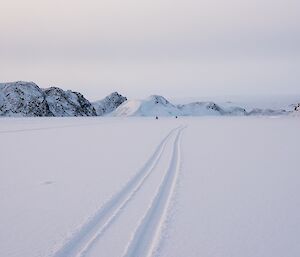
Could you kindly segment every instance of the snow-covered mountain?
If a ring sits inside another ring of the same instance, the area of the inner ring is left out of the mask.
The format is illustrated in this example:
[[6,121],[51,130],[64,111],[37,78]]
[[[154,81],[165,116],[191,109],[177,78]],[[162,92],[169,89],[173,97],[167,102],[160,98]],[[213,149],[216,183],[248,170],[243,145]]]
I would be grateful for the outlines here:
[[180,115],[187,116],[192,115],[196,116],[213,115],[213,116],[217,115],[217,116],[221,115],[225,113],[223,109],[219,106],[216,104],[212,102],[193,102],[193,103],[182,105],[177,105],[178,110],[179,108],[180,114]]
[[20,82],[0,83],[0,116],[28,117],[42,116],[47,117],[56,116],[54,117],[75,116],[97,116],[96,110],[92,105],[82,94],[68,90],[66,91],[56,87],[52,87],[45,89],[39,88],[35,83],[19,81]]
[[144,100],[131,100],[127,101],[118,107],[115,111],[110,114],[113,116],[210,116],[231,115],[235,116],[240,115],[247,115],[245,108],[234,106],[226,106],[226,108],[220,106],[213,102],[195,102],[187,104],[174,105],[162,96],[154,95]]
[[95,109],[98,116],[102,116],[106,114],[110,113],[116,109],[118,107],[124,102],[127,101],[127,98],[123,96],[116,92],[113,93],[103,99],[92,103],[92,104]]
[[153,95],[144,100],[130,100],[125,102],[118,107],[115,111],[110,114],[113,116],[168,116],[179,115],[180,112],[178,108],[163,97],[157,95]]
[[57,87],[52,87],[45,89],[39,88],[35,83],[19,81],[20,82],[0,83],[0,116],[29,117],[39,116],[52,117],[50,116],[59,117],[64,117],[68,116],[72,117],[77,116],[102,116],[115,110],[120,105],[127,100],[127,98],[115,92],[103,99],[92,104],[80,93],[62,89]]
[[293,111],[291,113],[292,116],[296,116],[299,117],[300,115],[300,103],[296,104],[294,104],[293,107]]
[[255,116],[274,116],[285,115],[289,113],[288,111],[281,109],[277,110],[269,109],[264,109],[256,108],[252,110],[246,115]]
[[95,116],[97,115],[95,110],[91,103],[86,99],[85,99],[83,95],[77,92],[74,92],[69,90],[65,91],[59,88],[55,87],[51,87],[43,90],[47,102],[51,113],[56,117],[75,116]]
[[293,112],[282,109],[269,109],[256,108],[248,111],[244,108],[229,102],[220,105],[210,101],[200,101],[184,104],[173,104],[162,96],[157,95],[153,95],[143,100],[127,100],[127,98],[115,92],[101,100],[91,103],[80,93],[68,90],[66,91],[56,87],[51,87],[46,89],[42,89],[32,82],[21,82],[4,83],[0,83],[0,116],[44,116],[49,117],[53,116],[57,117],[72,116],[101,116],[105,115],[114,116],[205,116],[218,116],[222,115],[231,116],[269,116],[284,115],[292,113],[300,113],[300,104],[292,106]]
[[7,83],[0,83],[0,116],[54,116],[50,110],[44,93],[35,83],[31,82],[23,82],[19,82]]

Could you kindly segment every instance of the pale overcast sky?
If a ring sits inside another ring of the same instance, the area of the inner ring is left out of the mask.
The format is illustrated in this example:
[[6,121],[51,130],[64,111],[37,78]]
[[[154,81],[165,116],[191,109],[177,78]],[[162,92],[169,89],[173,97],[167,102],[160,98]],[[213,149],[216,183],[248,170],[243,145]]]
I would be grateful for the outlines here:
[[0,19],[0,82],[21,80],[32,81],[43,87],[54,86],[80,91],[91,99],[98,99],[113,91],[118,91],[130,97],[143,97],[154,93],[172,97],[178,97],[238,94],[300,94],[300,0],[294,0],[127,0],[1,0]]

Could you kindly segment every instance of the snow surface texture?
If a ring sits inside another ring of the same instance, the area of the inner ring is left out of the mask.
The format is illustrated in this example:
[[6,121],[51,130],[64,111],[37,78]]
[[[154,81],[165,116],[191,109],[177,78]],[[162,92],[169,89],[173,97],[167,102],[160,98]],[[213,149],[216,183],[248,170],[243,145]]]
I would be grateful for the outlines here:
[[276,118],[264,117],[209,117],[197,118],[187,117],[154,119],[150,118],[66,118],[48,119],[18,118],[14,119],[4,118],[0,120],[0,210],[0,256],[19,257],[99,257],[187,256],[252,257],[295,257],[300,255],[300,204],[298,196],[300,192],[299,153],[299,118],[285,116]]

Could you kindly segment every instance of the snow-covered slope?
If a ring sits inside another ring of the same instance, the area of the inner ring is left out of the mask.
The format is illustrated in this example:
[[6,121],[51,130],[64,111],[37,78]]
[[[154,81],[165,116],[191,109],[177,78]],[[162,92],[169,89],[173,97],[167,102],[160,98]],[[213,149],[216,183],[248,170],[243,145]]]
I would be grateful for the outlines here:
[[59,88],[55,87],[51,87],[44,90],[46,100],[49,106],[50,111],[52,112],[54,116],[58,117],[71,116],[95,116],[97,115],[95,110],[91,103],[86,99],[85,99],[83,95],[77,92],[74,92],[69,90],[65,91]]
[[176,107],[180,110],[180,114],[186,116],[195,116],[214,115],[221,115],[225,113],[225,112],[221,107],[216,104],[212,102],[196,102],[192,103],[183,105],[179,105]]
[[18,81],[20,82],[4,83],[0,83],[0,116],[53,116],[46,101],[44,92],[33,82],[26,82]]
[[283,94],[278,95],[276,94],[269,94],[267,95],[231,95],[209,96],[190,97],[180,98],[176,98],[170,99],[172,103],[177,104],[186,104],[192,102],[202,102],[211,101],[223,107],[232,106],[240,106],[246,109],[247,113],[254,109],[258,109],[267,110],[265,109],[280,110],[293,111],[294,109],[295,103],[300,103],[300,95],[294,94],[293,95]]
[[181,105],[175,105],[169,102],[168,100],[161,96],[153,95],[144,100],[131,100],[124,103],[117,108],[116,111],[112,112],[111,116],[208,116],[231,115],[247,115],[245,108],[237,107],[233,106],[224,108],[220,106],[213,102],[195,102],[187,104]]
[[248,115],[257,116],[272,116],[285,115],[289,113],[288,111],[281,109],[280,110],[266,109],[254,108],[256,109],[254,109],[248,113]]
[[143,116],[152,116],[156,115],[161,116],[168,116],[177,115],[179,114],[178,109],[175,105],[171,104],[167,99],[161,96],[155,95],[153,95],[144,100],[139,109],[139,111],[142,115]]
[[161,96],[155,95],[153,95],[144,100],[130,100],[124,103],[117,108],[111,115],[114,116],[168,116],[179,115],[180,111],[175,105],[171,104],[168,100]]
[[109,113],[113,111],[118,107],[124,102],[127,101],[127,98],[121,95],[117,92],[114,92],[103,99],[92,103],[92,104],[95,109],[98,116],[102,116]]
[[194,102],[186,104],[179,104],[177,105],[173,104],[163,97],[158,95],[154,95],[144,100],[131,100],[127,101],[119,106],[115,111],[111,113],[111,116],[128,116],[126,117],[135,116],[218,116],[222,115],[229,116],[270,116],[285,115],[290,112],[283,109],[264,109],[256,108],[247,112],[248,111],[244,108],[236,105],[232,103],[227,102],[226,104],[220,105],[210,101],[199,102]]
[[247,111],[243,108],[238,106],[229,106],[227,107],[223,107],[224,111],[225,116],[226,115],[239,116],[243,116],[247,115]]

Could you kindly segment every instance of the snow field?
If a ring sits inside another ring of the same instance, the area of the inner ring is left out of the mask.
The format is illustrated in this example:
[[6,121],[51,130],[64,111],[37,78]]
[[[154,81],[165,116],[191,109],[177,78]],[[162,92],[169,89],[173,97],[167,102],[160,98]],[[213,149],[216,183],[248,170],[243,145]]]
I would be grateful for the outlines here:
[[0,256],[17,257],[63,257],[74,256],[78,257],[119,256],[125,257],[176,256],[195,256],[245,257],[250,256],[295,257],[300,255],[300,201],[298,196],[300,188],[299,157],[299,119],[290,117],[270,118],[230,117],[215,117],[189,118],[169,118],[82,118],[0,119],[0,221]]

